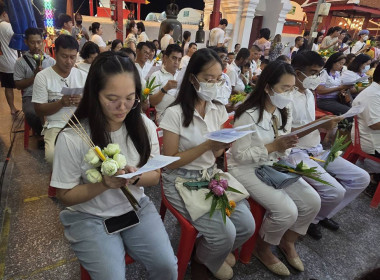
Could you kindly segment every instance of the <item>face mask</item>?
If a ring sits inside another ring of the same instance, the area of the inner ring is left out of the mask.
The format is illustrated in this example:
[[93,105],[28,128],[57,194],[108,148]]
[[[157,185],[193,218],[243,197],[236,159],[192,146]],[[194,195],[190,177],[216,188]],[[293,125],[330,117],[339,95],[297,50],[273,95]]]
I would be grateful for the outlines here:
[[363,41],[364,39],[365,41],[368,40],[368,36],[367,35],[363,37]]
[[305,78],[302,83],[304,88],[306,89],[315,90],[321,82],[320,78],[318,75],[317,77],[313,76],[307,76],[302,72],[301,72],[305,77]]
[[370,65],[366,65],[364,69],[361,70],[363,71],[361,71],[363,74],[369,71],[370,69]]
[[292,99],[290,96],[290,92],[278,93],[273,90],[273,88],[272,87],[273,95],[269,95],[271,102],[273,105],[280,109],[282,109],[292,101]]
[[82,23],[82,20],[78,20],[75,22],[79,25],[83,24]]
[[205,101],[211,101],[215,99],[220,91],[222,90],[222,86],[215,83],[199,82],[199,88],[198,90],[194,87],[197,93],[199,98]]

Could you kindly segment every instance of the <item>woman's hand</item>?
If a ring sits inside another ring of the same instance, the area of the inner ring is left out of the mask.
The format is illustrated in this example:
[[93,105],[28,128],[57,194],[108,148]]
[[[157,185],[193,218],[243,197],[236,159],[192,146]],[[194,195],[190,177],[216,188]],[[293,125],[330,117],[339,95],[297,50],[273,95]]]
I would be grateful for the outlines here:
[[219,151],[223,149],[224,150],[230,148],[230,147],[232,143],[226,143],[210,140],[208,140],[209,149],[213,151],[214,153]]
[[115,177],[118,175],[122,175],[126,173],[124,170],[118,170],[117,173],[116,172],[114,176],[103,176],[103,180],[102,182],[105,187],[111,189],[117,189],[123,187],[127,185],[129,180],[122,178]]
[[284,152],[288,149],[291,148],[295,147],[298,142],[298,136],[296,135],[288,136],[284,135],[277,138],[271,143],[267,145],[268,153],[275,152],[273,151]]

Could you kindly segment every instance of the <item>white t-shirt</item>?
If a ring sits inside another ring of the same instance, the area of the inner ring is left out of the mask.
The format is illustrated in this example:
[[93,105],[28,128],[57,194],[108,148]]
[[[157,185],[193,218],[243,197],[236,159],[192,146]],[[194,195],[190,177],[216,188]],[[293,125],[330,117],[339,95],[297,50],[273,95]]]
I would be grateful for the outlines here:
[[[135,65],[139,73],[142,87],[142,90],[144,90],[146,85],[146,80],[144,78],[143,72],[143,68],[141,68],[141,66],[137,63],[135,63]],[[144,66],[145,68],[145,65]]]
[[16,50],[10,48],[9,45],[11,39],[14,33],[11,24],[7,22],[1,20],[0,25],[0,47],[1,51],[0,60],[0,72],[7,73],[14,73],[14,68],[16,61],[18,57],[17,52]]
[[95,43],[100,47],[106,47],[106,44],[102,38],[102,37],[96,34],[95,34],[91,37],[91,41]]
[[347,69],[348,70],[346,70],[342,72],[341,81],[343,83],[348,83],[353,82],[362,77],[357,73]]
[[224,30],[218,27],[214,27],[210,32],[209,41],[209,46],[217,46],[218,42],[220,44],[224,44],[224,38],[225,34]]
[[83,71],[87,74],[88,74],[91,64],[87,63],[83,61],[79,62],[74,65],[79,69]]
[[172,36],[168,34],[165,34],[161,39],[160,43],[161,49],[162,51],[166,50],[167,46],[169,45],[170,41],[172,38]]
[[[179,135],[178,151],[181,152],[191,149],[203,143],[207,140],[204,135],[210,132],[220,130],[222,125],[228,120],[228,115],[224,106],[219,104],[215,104],[211,102],[206,102],[205,115],[203,119],[195,109],[194,113],[193,120],[188,127],[184,127],[183,124],[184,117],[181,106],[177,105],[167,108],[160,124],[161,128]],[[215,162],[215,157],[212,151],[209,150],[193,161],[181,167],[182,168],[190,170],[203,170],[212,167]]]
[[231,63],[231,64],[227,71],[227,75],[229,76],[231,82],[231,86],[234,87],[234,91],[241,92],[239,91],[244,91],[245,86],[244,85],[243,81],[240,78],[241,69],[235,64],[235,61]]
[[188,64],[191,57],[187,55],[186,55],[182,57],[179,69],[182,69],[183,67],[187,67]]
[[137,43],[143,42],[145,42],[149,41],[149,39],[145,32],[142,32],[139,36],[138,34]]
[[[375,150],[380,154],[380,130],[375,130],[370,128],[369,126],[380,122],[380,84],[372,81],[372,84],[362,91],[354,100],[352,106],[355,106],[359,104],[364,105],[364,111],[358,115],[358,119],[360,136],[360,141],[361,147],[363,151],[369,154],[375,154]],[[351,131],[351,138],[355,140],[355,128],[353,127]]]
[[225,79],[225,82],[223,86],[221,91],[219,92],[218,93],[215,99],[216,100],[220,102],[224,105],[227,105],[229,101],[229,100],[232,90],[231,82],[229,77],[226,73],[222,73],[222,78]]
[[[152,95],[156,94],[162,87],[164,87],[169,80],[177,80],[177,79],[179,72],[177,71],[174,76],[170,73],[165,70],[163,66],[161,69],[155,72],[150,76],[150,80],[151,80],[155,77],[156,77],[154,82],[153,85],[159,85],[158,87],[153,90]],[[161,116],[167,107],[175,100],[177,93],[177,89],[170,89],[164,96],[161,102],[155,106],[155,107],[157,114],[157,120],[160,124]]]
[[[61,92],[63,87],[74,88],[83,88],[85,84],[87,73],[78,69],[74,67],[71,70],[70,74],[67,78],[63,78],[54,71],[52,67],[50,67],[43,70],[36,75],[33,86],[33,91],[32,102],[42,104],[54,102],[60,100],[63,96]],[[48,129],[52,127],[59,128],[63,128],[67,123],[64,119],[65,114],[71,116],[72,112],[76,110],[76,107],[63,107],[57,112],[51,115],[46,116]]]
[[[64,189],[71,189],[78,185],[89,183],[85,172],[93,167],[84,161],[84,155],[88,152],[89,148],[83,141],[71,128],[66,128],[58,137],[54,153],[53,170],[50,185],[57,188]],[[118,216],[133,210],[128,200],[120,189],[109,189],[90,200],[70,207],[70,209],[106,218],[114,216]],[[124,124],[119,130],[110,133],[112,142],[120,145],[121,153],[127,158],[127,165],[132,166],[137,166],[140,160],[140,156],[135,147],[130,137],[127,138],[127,130]],[[159,146],[156,131],[156,126],[144,115],[142,115],[150,141],[151,149],[151,156],[159,155]],[[144,196],[144,187],[129,185],[128,187],[131,192],[138,201]],[[89,133],[88,127],[85,122],[81,123],[85,126]]]
[[[334,76],[330,74],[331,75],[328,74],[326,70],[323,70],[320,77],[321,81],[320,85],[322,85],[326,87],[327,88],[332,88],[339,87],[342,83],[341,76],[339,71],[336,71]],[[322,95],[317,95],[317,97],[321,99],[332,98],[336,99],[340,91],[337,91]]]
[[352,54],[356,54],[358,52],[365,46],[366,42],[357,41],[352,48],[351,51]]
[[142,74],[144,78],[145,79],[150,71],[155,62],[155,59],[152,59],[152,61],[148,60],[147,61],[144,66],[142,70]]
[[[289,105],[292,111],[292,128],[297,128],[305,125],[315,120],[315,101],[313,93],[307,88],[304,94],[298,91],[293,91],[291,95],[292,101]],[[296,147],[302,149],[307,149],[316,147],[320,142],[320,134],[318,130],[314,130],[314,131],[310,133],[299,139]]]

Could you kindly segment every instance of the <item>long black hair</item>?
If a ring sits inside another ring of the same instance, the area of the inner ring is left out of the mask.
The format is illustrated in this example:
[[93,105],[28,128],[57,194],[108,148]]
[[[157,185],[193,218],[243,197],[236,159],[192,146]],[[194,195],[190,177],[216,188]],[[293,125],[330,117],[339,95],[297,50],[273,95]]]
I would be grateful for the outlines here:
[[[268,64],[264,69],[261,74],[257,82],[257,84],[254,90],[248,97],[243,104],[240,105],[236,111],[235,115],[235,119],[237,119],[246,111],[253,108],[257,108],[259,111],[259,118],[257,121],[258,124],[263,118],[264,110],[265,110],[265,106],[269,99],[269,96],[265,90],[268,84],[271,88],[278,83],[284,74],[288,74],[296,76],[295,71],[291,65],[282,61],[273,61]],[[284,109],[279,109],[281,115],[282,121],[282,126],[279,128],[283,130],[287,123],[288,113],[286,108],[282,108]]]
[[[102,148],[107,146],[111,141],[110,133],[107,130],[108,122],[99,100],[99,92],[105,87],[109,77],[126,72],[132,74],[134,78],[136,98],[141,99],[141,83],[138,71],[134,63],[124,54],[120,52],[113,52],[110,51],[102,53],[96,57],[88,74],[83,93],[83,97],[75,113],[79,121],[88,120],[91,133],[91,138],[94,144]],[[129,136],[140,156],[140,161],[138,166],[144,165],[149,158],[151,151],[150,141],[148,135],[144,122],[141,115],[141,106],[139,102],[137,107],[128,113],[124,121],[125,126],[127,130],[127,135],[126,142]],[[76,122],[74,118],[71,119]]]
[[371,57],[365,54],[358,54],[360,55],[356,56],[354,60],[348,65],[347,69],[352,71],[356,73],[359,73],[360,71],[360,67],[365,63],[371,60]]
[[184,115],[183,126],[188,127],[193,120],[196,102],[199,100],[196,90],[191,82],[193,74],[195,76],[199,73],[203,71],[206,66],[210,67],[212,63],[218,63],[221,65],[221,69],[223,69],[223,64],[216,52],[208,48],[204,48],[197,51],[193,54],[186,69],[178,95],[176,99],[170,106],[179,105],[181,106]]
[[346,57],[342,52],[339,52],[332,54],[327,61],[325,65],[326,72],[330,75],[330,72],[334,64],[344,59],[346,59]]

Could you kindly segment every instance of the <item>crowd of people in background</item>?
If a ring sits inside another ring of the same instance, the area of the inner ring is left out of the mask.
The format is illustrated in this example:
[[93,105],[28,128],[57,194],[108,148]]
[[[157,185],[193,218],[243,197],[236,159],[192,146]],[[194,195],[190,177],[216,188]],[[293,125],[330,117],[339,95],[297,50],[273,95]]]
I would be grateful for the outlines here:
[[[301,272],[305,269],[295,245],[300,236],[307,234],[317,240],[322,239],[321,226],[334,230],[339,230],[339,223],[331,219],[366,189],[369,194],[373,193],[380,179],[379,169],[367,170],[339,157],[326,168],[320,163],[325,160],[329,148],[323,147],[320,131],[334,131],[345,119],[340,116],[356,105],[365,104],[364,111],[357,116],[363,151],[380,159],[380,38],[369,38],[369,30],[361,30],[355,39],[339,26],[330,28],[325,35],[320,31],[314,39],[308,32],[296,37],[290,51],[279,33],[272,37],[269,28],[261,28],[259,38],[250,46],[235,45],[230,51],[226,46],[229,41],[225,32],[228,22],[225,18],[210,33],[207,48],[201,48],[191,39],[191,32],[185,30],[181,45],[174,42],[172,25],[168,24],[160,41],[148,38],[143,22],[128,21],[125,40],[103,41],[103,25],[94,21],[87,31],[79,13],[73,18],[64,14],[59,17],[60,35],[48,46],[41,30],[34,28],[25,29],[25,41],[29,50],[20,56],[7,46],[13,33],[4,6],[0,5],[0,40],[3,54],[0,58],[0,78],[13,116],[21,112],[14,105],[13,88],[21,89],[22,95],[22,109],[29,124],[39,136],[39,145],[53,169],[50,185],[58,189],[57,198],[71,208],[62,211],[60,217],[67,237],[81,264],[90,274],[92,279],[124,279],[125,271],[124,256],[126,251],[134,260],[140,261],[148,271],[149,279],[177,279],[176,259],[167,234],[155,207],[145,195],[142,187],[158,185],[160,170],[148,172],[128,180],[105,176],[102,182],[90,183],[86,174],[87,163],[83,159],[89,149],[66,123],[74,112],[96,145],[104,148],[110,143],[119,143],[121,150],[127,157],[127,167],[117,173],[132,172],[160,153],[156,132],[157,124],[163,131],[163,155],[178,156],[179,160],[166,167],[162,173],[163,189],[168,200],[201,234],[196,243],[193,260],[205,266],[218,279],[231,279],[236,261],[233,251],[243,245],[255,232],[255,222],[242,196],[224,223],[221,212],[215,212],[211,218],[207,211],[194,220],[189,213],[189,207],[178,188],[178,180],[199,180],[213,177],[217,173],[233,177],[247,194],[266,209],[266,216],[261,227],[254,254],[271,273],[283,276],[291,275],[289,269],[270,249],[278,245],[290,266]],[[301,162],[318,170],[328,185],[303,176],[295,178],[283,188],[271,184],[258,173],[263,166],[278,163],[279,159],[295,166]],[[136,212],[140,223],[109,236],[101,223],[104,218],[119,217],[134,210],[120,189],[127,184],[142,207]],[[222,129],[230,116],[234,116],[234,126],[248,125],[255,132],[228,144],[202,138],[205,133]],[[325,123],[296,134],[298,130],[316,122],[316,110],[327,111]],[[216,158],[226,156],[229,173],[217,170]],[[153,109],[155,114],[142,114]]]

